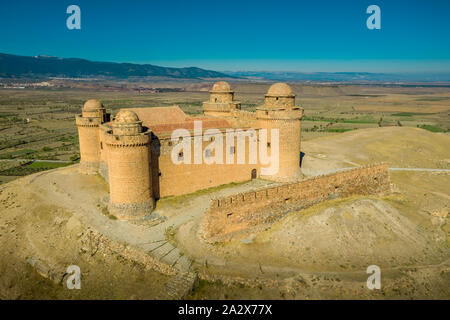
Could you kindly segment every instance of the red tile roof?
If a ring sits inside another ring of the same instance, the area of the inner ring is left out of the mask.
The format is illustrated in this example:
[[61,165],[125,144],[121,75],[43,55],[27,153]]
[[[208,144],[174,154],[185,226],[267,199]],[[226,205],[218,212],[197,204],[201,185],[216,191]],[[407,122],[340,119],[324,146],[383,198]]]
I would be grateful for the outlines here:
[[170,107],[161,107],[139,108],[135,108],[127,109],[135,112],[143,123],[143,125],[151,129],[157,136],[159,135],[163,136],[168,134],[177,129],[186,129],[190,131],[194,130],[194,121],[202,121],[202,130],[215,128],[220,129],[230,128],[231,126],[227,120],[218,118],[201,116],[191,117],[187,115],[177,106],[172,106]]

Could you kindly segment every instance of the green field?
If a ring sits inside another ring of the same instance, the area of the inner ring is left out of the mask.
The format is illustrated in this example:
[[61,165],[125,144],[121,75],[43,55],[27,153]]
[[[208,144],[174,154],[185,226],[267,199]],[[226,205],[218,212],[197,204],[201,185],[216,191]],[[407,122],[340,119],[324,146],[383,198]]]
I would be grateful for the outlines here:
[[66,163],[52,162],[47,162],[39,161],[33,162],[25,162],[24,164],[20,164],[4,170],[0,171],[0,176],[23,176],[31,174],[42,171],[49,170],[61,167],[64,167],[73,163],[68,162]]
[[435,125],[418,125],[418,127],[432,132],[447,132],[450,130],[448,129],[444,129],[439,127]]

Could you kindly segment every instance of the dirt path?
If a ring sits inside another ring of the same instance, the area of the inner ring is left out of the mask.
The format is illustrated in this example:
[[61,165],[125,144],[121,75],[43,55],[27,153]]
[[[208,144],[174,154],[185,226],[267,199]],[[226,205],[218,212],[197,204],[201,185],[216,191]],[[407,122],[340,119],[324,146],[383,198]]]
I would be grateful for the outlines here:
[[390,167],[389,170],[394,171],[411,171],[428,172],[450,172],[450,169],[445,169],[427,168],[394,168]]

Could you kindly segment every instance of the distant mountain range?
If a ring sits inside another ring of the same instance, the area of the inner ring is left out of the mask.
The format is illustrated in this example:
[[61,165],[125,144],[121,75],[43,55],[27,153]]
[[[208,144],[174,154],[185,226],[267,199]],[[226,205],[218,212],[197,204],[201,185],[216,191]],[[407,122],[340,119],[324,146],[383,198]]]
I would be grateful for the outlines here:
[[118,63],[104,62],[96,62],[83,59],[73,58],[63,58],[47,56],[22,56],[0,53],[0,77],[9,78],[27,77],[30,78],[55,77],[76,78],[89,78],[96,77],[119,78],[142,77],[155,77],[185,79],[237,78],[238,77],[218,72],[193,67],[181,68],[173,68],[157,66],[149,64]]
[[102,78],[131,79],[136,78],[181,79],[239,79],[273,81],[308,82],[344,82],[357,83],[424,82],[450,82],[450,74],[446,73],[434,74],[400,74],[353,72],[275,72],[259,71],[219,72],[193,67],[177,68],[156,66],[149,64],[118,63],[108,62],[99,62],[76,58],[63,58],[40,55],[31,57],[0,53],[0,78],[46,78],[50,77],[71,78]]
[[250,71],[241,71],[239,72],[226,72],[228,75],[243,78],[258,80],[286,81],[299,82],[341,82],[362,83],[381,82],[379,83],[398,82],[450,82],[450,73],[405,73],[401,74],[387,73],[350,72],[282,72]]

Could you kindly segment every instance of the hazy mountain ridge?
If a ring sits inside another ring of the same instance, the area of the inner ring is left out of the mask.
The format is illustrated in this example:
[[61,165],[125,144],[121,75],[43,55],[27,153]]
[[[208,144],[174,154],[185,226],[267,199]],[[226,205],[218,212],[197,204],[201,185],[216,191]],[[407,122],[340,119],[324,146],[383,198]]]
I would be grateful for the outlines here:
[[411,73],[398,74],[384,73],[354,72],[301,72],[251,71],[228,71],[220,72],[193,67],[187,67],[179,68],[158,66],[150,64],[119,63],[111,62],[92,61],[78,58],[64,58],[41,55],[37,56],[23,56],[0,53],[0,78],[43,78],[50,77],[73,78],[115,78],[119,79],[142,78],[199,79],[239,79],[273,81],[308,82],[337,82],[360,83],[441,82],[450,82],[450,73],[431,73],[427,74]]
[[10,78],[19,77],[66,77],[73,78],[96,77],[128,78],[131,77],[162,77],[186,79],[219,78],[237,78],[237,77],[214,71],[194,67],[178,68],[162,67],[149,64],[118,63],[108,62],[98,62],[76,58],[64,58],[45,56],[22,56],[0,53],[0,77]]
[[370,82],[446,82],[450,81],[450,74],[446,73],[431,73],[427,74],[423,73],[402,73],[404,74],[384,73],[356,72],[294,72],[247,71],[229,72],[224,72],[231,76],[242,77],[253,79],[260,79],[278,81],[291,81],[334,82],[355,82],[359,83]]

